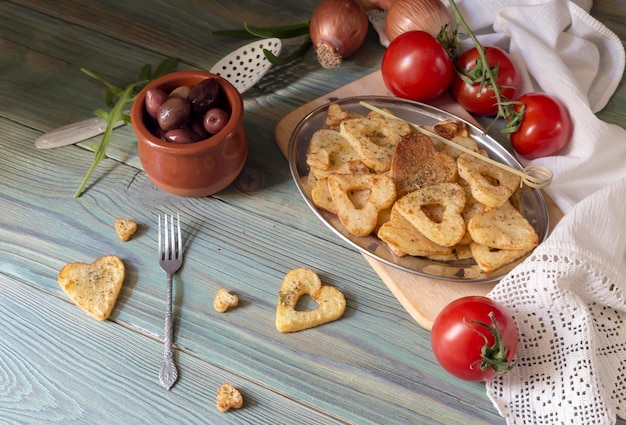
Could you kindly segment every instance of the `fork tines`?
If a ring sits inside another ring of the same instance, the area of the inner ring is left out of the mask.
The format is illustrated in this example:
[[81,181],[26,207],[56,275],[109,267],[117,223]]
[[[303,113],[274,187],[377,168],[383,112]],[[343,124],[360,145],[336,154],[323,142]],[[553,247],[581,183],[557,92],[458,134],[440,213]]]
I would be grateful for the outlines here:
[[181,257],[182,242],[181,233],[179,212],[176,215],[176,223],[174,223],[174,216],[172,215],[165,214],[163,218],[163,225],[160,214],[158,217],[158,249],[159,261],[168,261],[175,260]]

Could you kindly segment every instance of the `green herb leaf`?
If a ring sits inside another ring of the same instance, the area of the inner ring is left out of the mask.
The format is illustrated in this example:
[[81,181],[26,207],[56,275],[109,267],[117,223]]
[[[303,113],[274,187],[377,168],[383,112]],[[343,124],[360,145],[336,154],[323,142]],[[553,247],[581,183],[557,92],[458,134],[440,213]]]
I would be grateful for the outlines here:
[[291,62],[304,54],[308,48],[312,45],[312,41],[310,37],[311,36],[307,36],[303,43],[294,51],[291,54],[279,57],[275,55],[267,49],[263,49],[263,53],[266,58],[274,65],[278,66],[287,64]]
[[150,65],[144,65],[139,74],[140,78],[136,81],[128,83],[123,86],[118,86],[110,82],[103,77],[85,68],[81,68],[81,71],[100,82],[107,87],[105,98],[106,105],[110,108],[109,112],[102,109],[95,110],[94,113],[100,118],[106,121],[107,125],[101,141],[94,149],[94,159],[86,174],[74,195],[74,199],[80,197],[88,181],[99,162],[106,158],[106,152],[113,130],[114,124],[120,121],[130,124],[130,117],[123,112],[134,100],[139,90],[153,79],[165,74],[173,71],[179,62],[175,59],[169,58],[161,62],[156,71],[152,73]]

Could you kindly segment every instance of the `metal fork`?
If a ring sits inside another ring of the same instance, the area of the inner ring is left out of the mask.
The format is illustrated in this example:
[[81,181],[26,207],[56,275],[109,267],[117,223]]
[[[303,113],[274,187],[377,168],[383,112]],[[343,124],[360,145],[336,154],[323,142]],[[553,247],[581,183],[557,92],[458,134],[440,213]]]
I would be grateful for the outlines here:
[[[167,391],[172,387],[178,377],[178,372],[173,359],[172,349],[173,343],[172,291],[172,281],[173,275],[181,267],[183,259],[183,255],[179,213],[176,213],[176,226],[173,215],[169,215],[169,227],[168,224],[168,214],[164,215],[163,226],[160,214],[158,217],[158,248],[159,264],[162,269],[167,275],[167,296],[164,335],[164,360],[160,370],[159,377],[161,383]],[[177,238],[175,238],[175,228],[177,228]]]

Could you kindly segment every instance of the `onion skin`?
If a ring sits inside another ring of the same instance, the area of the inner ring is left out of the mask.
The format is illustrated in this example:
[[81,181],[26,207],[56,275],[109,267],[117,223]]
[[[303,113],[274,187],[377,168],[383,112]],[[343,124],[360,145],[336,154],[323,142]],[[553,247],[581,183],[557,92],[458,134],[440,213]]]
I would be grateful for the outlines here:
[[315,9],[310,20],[310,35],[320,63],[324,68],[335,68],[339,67],[343,59],[355,53],[361,46],[366,38],[369,22],[365,11],[357,0],[323,0]]
[[393,4],[397,0],[359,0],[359,3],[363,6],[366,11],[373,10],[388,10]]
[[439,0],[396,0],[388,10],[385,23],[385,31],[389,40],[392,41],[402,33],[414,30],[419,30],[427,32],[436,38],[441,28],[446,24],[451,24],[451,17],[445,5]]

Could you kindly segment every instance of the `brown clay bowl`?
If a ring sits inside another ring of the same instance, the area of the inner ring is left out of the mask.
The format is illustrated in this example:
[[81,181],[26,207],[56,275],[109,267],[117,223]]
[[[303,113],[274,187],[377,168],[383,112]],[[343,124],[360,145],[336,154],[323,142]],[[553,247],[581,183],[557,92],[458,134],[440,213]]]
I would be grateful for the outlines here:
[[[171,194],[187,197],[204,197],[217,193],[232,183],[242,170],[247,156],[248,144],[243,122],[244,108],[241,96],[234,86],[221,77],[206,71],[196,70],[174,72],[156,79],[145,86],[138,94],[131,108],[131,124],[138,138],[138,153],[145,172],[156,186]],[[208,138],[197,142],[184,144],[165,141],[156,136],[147,126],[150,120],[145,107],[146,92],[151,88],[162,87],[168,92],[182,85],[194,85],[206,78],[217,78],[223,94],[226,98],[230,107],[230,119],[222,130]]]

